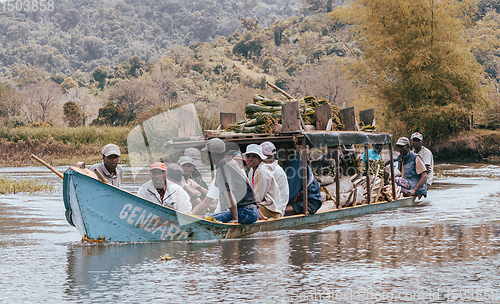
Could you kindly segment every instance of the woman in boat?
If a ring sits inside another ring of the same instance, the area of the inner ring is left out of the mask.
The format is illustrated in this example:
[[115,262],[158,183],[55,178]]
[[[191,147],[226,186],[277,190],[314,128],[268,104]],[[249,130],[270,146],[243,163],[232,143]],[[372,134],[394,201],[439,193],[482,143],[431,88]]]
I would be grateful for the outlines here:
[[230,209],[212,215],[213,218],[222,222],[249,224],[256,222],[258,219],[258,208],[253,191],[245,174],[236,161],[230,156],[226,156],[226,145],[220,138],[214,138],[207,141],[205,148],[201,151],[207,151],[212,162],[216,164],[217,169],[216,176],[216,185],[219,190],[219,198],[221,206]]
[[[285,215],[304,214],[303,197],[303,178],[302,159],[298,156],[294,147],[287,145],[279,150],[279,160],[281,160],[283,164],[283,168],[287,176],[289,189],[289,201],[285,209]],[[308,201],[307,208],[309,214],[314,214],[322,205],[322,201],[319,183],[314,176],[309,165],[307,165],[307,197]]]
[[279,218],[284,212],[285,205],[281,206],[281,199],[279,187],[272,173],[262,160],[267,158],[262,152],[262,146],[255,144],[248,145],[244,154],[247,160],[249,169],[248,176],[251,183],[255,196],[255,198],[259,206],[259,219],[262,220],[272,218]]

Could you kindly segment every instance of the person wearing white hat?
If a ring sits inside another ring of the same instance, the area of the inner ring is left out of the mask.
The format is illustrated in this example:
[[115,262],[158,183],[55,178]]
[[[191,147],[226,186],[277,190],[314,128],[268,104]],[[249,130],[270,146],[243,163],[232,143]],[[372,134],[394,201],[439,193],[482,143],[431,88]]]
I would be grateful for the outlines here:
[[418,196],[419,198],[422,196],[427,197],[427,186],[426,182],[427,176],[427,169],[421,157],[410,150],[410,140],[406,137],[400,137],[396,144],[396,148],[400,154],[397,160],[398,168],[401,173],[401,177],[396,177],[395,180],[396,184],[402,187],[403,196]]
[[119,163],[120,153],[120,149],[117,145],[113,144],[108,144],[103,147],[102,152],[102,157],[103,161],[100,163],[92,165],[89,169],[92,171],[97,170],[110,184],[114,186],[119,187],[123,176],[123,170]]
[[277,183],[280,192],[281,202],[277,208],[282,210],[282,215],[284,215],[284,211],[289,200],[289,191],[288,180],[286,175],[283,169],[279,164],[275,157],[277,150],[274,144],[268,141],[261,143],[262,152],[267,158],[263,160],[269,170],[272,174]]
[[276,181],[272,173],[262,160],[268,159],[263,153],[261,145],[251,144],[247,146],[246,151],[243,155],[246,157],[247,165],[249,168],[248,177],[251,183],[255,196],[255,198],[259,206],[259,219],[279,218],[283,214],[285,206],[282,206],[281,201],[280,190]]
[[427,186],[431,186],[433,179],[433,170],[434,164],[433,155],[431,151],[427,148],[423,146],[423,137],[421,133],[417,132],[411,135],[411,138],[413,150],[412,151],[421,156],[422,159],[427,169],[427,175],[428,173],[427,182]]

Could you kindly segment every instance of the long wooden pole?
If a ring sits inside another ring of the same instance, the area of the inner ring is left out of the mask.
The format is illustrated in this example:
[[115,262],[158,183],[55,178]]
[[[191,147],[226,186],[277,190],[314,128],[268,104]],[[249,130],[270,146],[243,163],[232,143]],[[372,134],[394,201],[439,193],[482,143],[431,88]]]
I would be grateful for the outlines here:
[[33,158],[52,171],[56,174],[62,179],[64,178],[62,173],[61,173],[54,168],[50,165],[44,161],[33,154],[30,156]]
[[370,165],[368,149],[368,144],[365,144],[365,165],[366,171],[367,189],[367,204],[371,204],[371,198],[370,171]]
[[306,139],[305,135],[302,140],[302,166],[303,188],[303,211],[305,215],[309,215],[308,206],[308,191],[307,187],[308,183],[308,177],[307,160]]
[[267,81],[266,80],[266,84],[272,88],[278,91],[282,94],[289,99],[294,99],[293,96],[292,96],[280,88],[273,84]]
[[336,204],[337,209],[340,209],[342,207],[341,204],[340,199],[341,201],[340,188],[340,153],[339,146],[336,146],[335,149],[335,170],[336,190]]
[[393,142],[389,143],[390,162],[391,175],[391,179],[392,189],[393,200],[396,200],[396,191],[395,178],[394,173],[395,175],[394,168],[394,163],[393,154],[392,143]]

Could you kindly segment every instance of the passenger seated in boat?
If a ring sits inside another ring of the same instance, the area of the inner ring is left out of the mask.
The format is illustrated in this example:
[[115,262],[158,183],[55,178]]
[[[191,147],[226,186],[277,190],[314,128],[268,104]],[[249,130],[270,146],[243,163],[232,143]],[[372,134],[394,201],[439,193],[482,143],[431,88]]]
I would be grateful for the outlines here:
[[[289,200],[285,210],[285,215],[304,214],[303,205],[303,180],[302,159],[297,154],[295,149],[291,147],[283,147],[280,151],[279,159],[283,161],[283,168],[287,177],[289,189]],[[314,176],[309,165],[307,165],[307,194],[308,202],[307,209],[310,214],[314,214],[322,205],[322,201],[319,183]]]
[[[205,197],[208,191],[208,189],[202,186],[193,179],[192,175],[195,168],[194,161],[191,157],[187,156],[181,156],[178,161],[177,164],[181,166],[183,171],[183,178],[181,184],[183,188],[189,195],[191,199],[191,203],[192,203],[194,207],[200,204]],[[204,183],[205,187],[207,185]]]
[[222,139],[214,138],[207,141],[205,148],[201,151],[207,151],[212,162],[216,164],[216,180],[215,184],[219,190],[219,197],[221,208],[228,208],[230,209],[211,215],[216,219],[222,222],[249,224],[254,223],[258,218],[258,208],[253,191],[247,178],[244,172],[232,157],[225,154],[226,146]]
[[123,169],[119,164],[120,154],[120,150],[118,146],[114,144],[108,144],[103,147],[102,152],[102,156],[103,162],[90,166],[89,170],[94,171],[95,168],[108,182],[114,186],[119,187],[123,176]]
[[[275,146],[272,142],[268,141],[261,143],[263,153],[267,158],[263,160],[263,161],[272,173],[278,185],[280,191],[281,203],[282,209],[284,210],[289,200],[289,189],[287,177],[282,167],[280,166],[278,161],[275,157],[277,150]],[[282,216],[284,214],[283,210]]]
[[[372,161],[373,160],[379,160],[381,159],[381,155],[380,154],[383,148],[383,144],[372,144],[372,148],[368,150],[368,159]],[[366,163],[366,153],[363,153],[362,157],[363,163]]]
[[401,173],[401,177],[396,177],[395,180],[396,184],[402,187],[403,196],[418,196],[419,199],[422,196],[427,197],[427,169],[421,157],[410,150],[410,143],[409,139],[405,137],[402,137],[397,140],[396,147],[400,154],[397,161],[398,167]]
[[188,156],[189,157],[193,160],[194,166],[193,170],[190,176],[192,179],[202,187],[208,190],[208,186],[203,179],[198,169],[199,168],[203,166],[203,164],[201,160],[201,152],[196,148],[186,148],[184,152],[184,156]]
[[272,173],[263,161],[263,160],[267,158],[262,152],[262,146],[255,144],[251,144],[247,146],[246,151],[243,155],[246,157],[249,169],[248,176],[252,186],[257,203],[259,207],[259,219],[263,220],[271,218],[279,218],[284,212],[286,205],[282,205],[280,193],[278,185]]
[[179,185],[173,182],[167,180],[167,168],[164,163],[158,162],[154,162],[150,167],[150,172],[151,180],[142,185],[138,190],[137,195],[143,198],[175,210],[185,213],[190,213],[192,209],[190,198],[186,191]]

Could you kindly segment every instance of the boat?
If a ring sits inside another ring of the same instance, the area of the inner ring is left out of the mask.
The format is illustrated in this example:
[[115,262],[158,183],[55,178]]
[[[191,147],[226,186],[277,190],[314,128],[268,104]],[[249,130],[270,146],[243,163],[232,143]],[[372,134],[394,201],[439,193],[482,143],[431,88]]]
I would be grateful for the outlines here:
[[[343,208],[339,206],[335,209],[309,214],[302,214],[267,220],[260,220],[252,224],[246,225],[213,221],[210,217],[202,218],[193,215],[182,213],[149,201],[99,180],[78,167],[70,167],[64,174],[63,191],[67,222],[76,227],[85,240],[112,242],[188,241],[229,239],[242,237],[253,233],[283,229],[290,229],[383,211],[395,208],[411,206],[415,204],[415,197],[406,197],[384,202],[372,202],[369,189],[366,204]],[[264,141],[301,143],[303,156],[306,152],[306,146],[315,147],[335,147],[337,163],[339,159],[339,146],[350,144],[365,145],[366,152],[369,144],[380,143],[389,145],[392,175],[394,175],[391,138],[390,134],[353,131],[315,131],[307,132],[303,131],[274,134],[264,134],[208,135],[205,140],[216,137],[243,147],[250,143],[259,143]],[[180,148],[195,145],[203,145],[205,141],[180,141],[173,141],[171,147]],[[393,197],[397,197],[393,178],[392,180]],[[340,201],[339,183],[337,182],[337,202]],[[335,175],[338,182],[340,174],[337,167]],[[366,170],[367,180],[370,180],[370,170]],[[303,204],[307,206],[307,195]],[[307,163],[303,160],[303,170]]]

